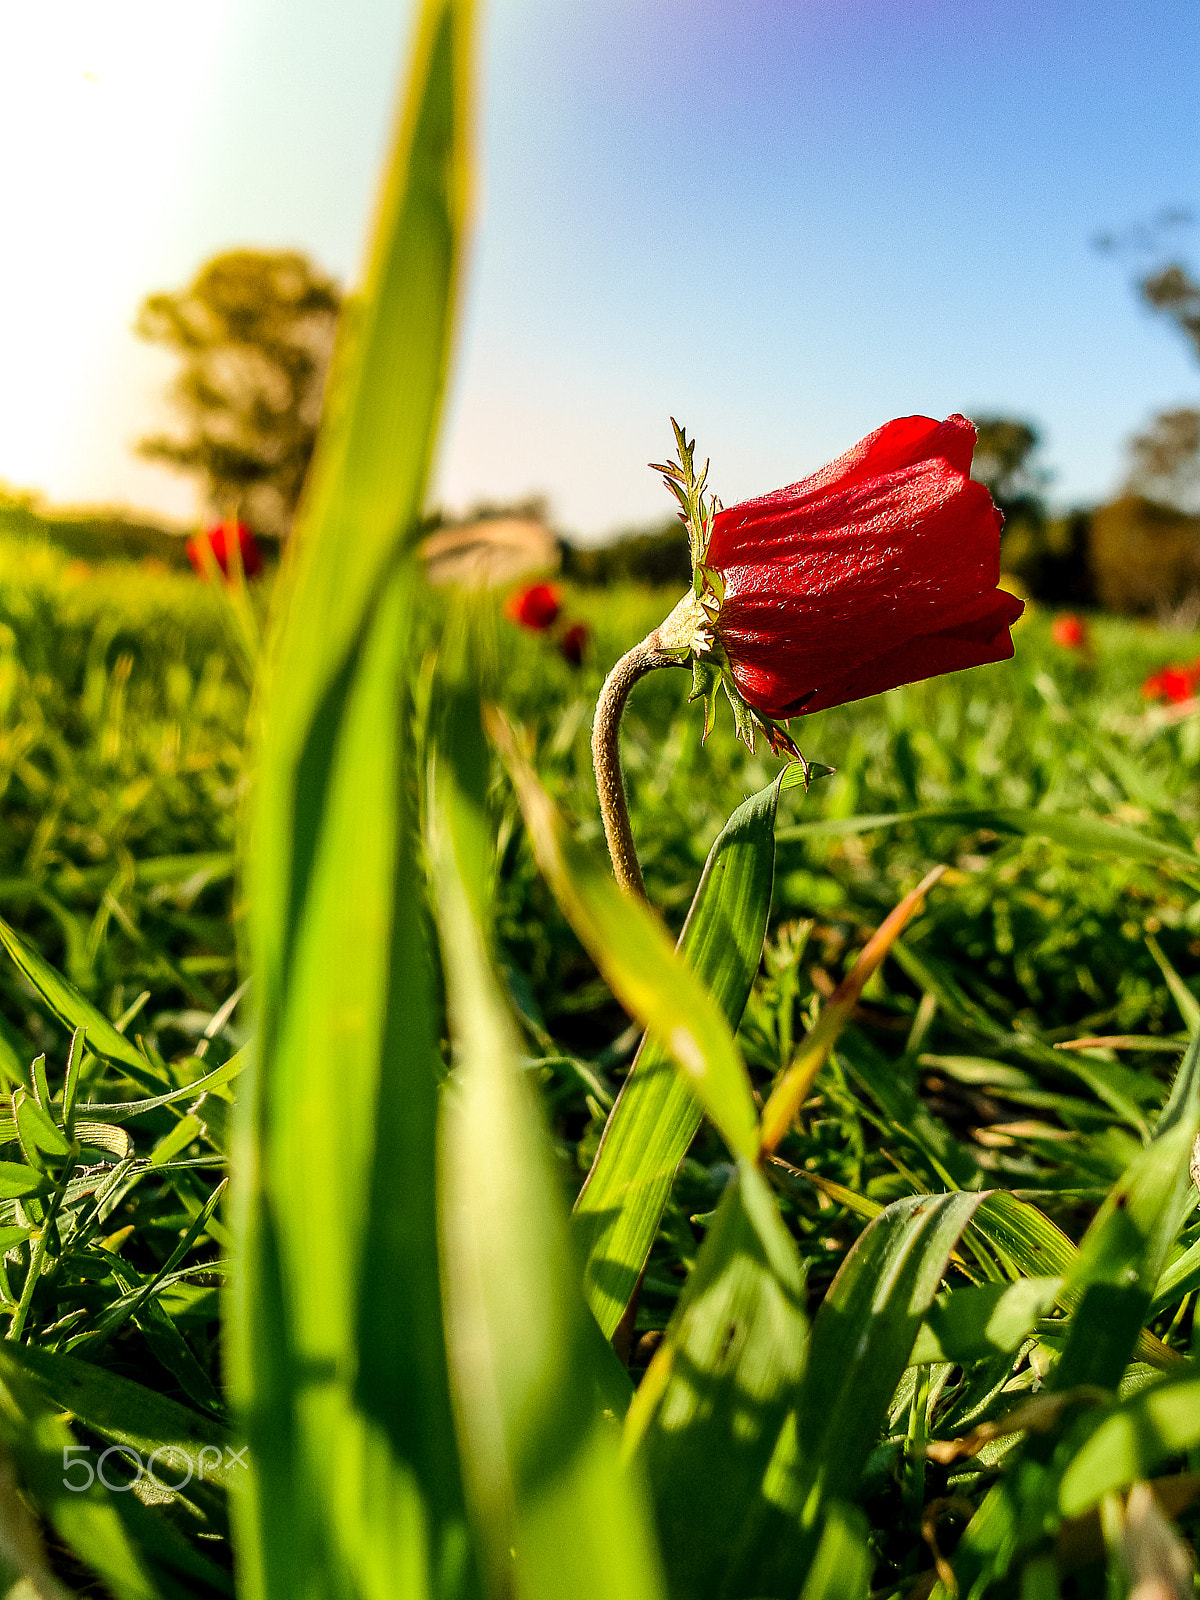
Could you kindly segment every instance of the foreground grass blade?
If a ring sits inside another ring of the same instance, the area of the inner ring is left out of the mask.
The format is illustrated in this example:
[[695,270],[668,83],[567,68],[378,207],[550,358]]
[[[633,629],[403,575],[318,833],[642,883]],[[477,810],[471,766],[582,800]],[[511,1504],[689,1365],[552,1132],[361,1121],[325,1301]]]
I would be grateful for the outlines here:
[[246,862],[259,1046],[238,1152],[240,1257],[231,1309],[230,1376],[255,1465],[256,1494],[238,1497],[238,1548],[247,1592],[275,1597],[458,1595],[470,1590],[472,1571],[450,1415],[438,1287],[433,1139],[438,1053],[416,876],[410,789],[418,768],[407,703],[417,527],[447,361],[467,183],[467,80],[471,11],[468,0],[427,0],[420,8],[407,95],[393,150],[364,290],[344,328],[311,480],[277,598],[264,696],[265,719]]
[[662,1589],[647,1515],[632,1474],[619,1461],[619,1424],[605,1393],[624,1379],[615,1356],[597,1335],[583,1298],[549,1146],[519,1063],[519,1046],[487,952],[484,928],[488,839],[483,800],[487,757],[475,705],[464,692],[455,696],[436,770],[432,857],[456,1072],[444,1105],[441,1142],[442,1218],[450,1356],[464,1470],[482,1537],[489,1590],[496,1597],[656,1600]]
[[571,838],[563,820],[519,748],[515,734],[505,720],[493,712],[488,729],[500,748],[513,780],[538,865],[571,926],[618,999],[679,1067],[694,1094],[735,1155],[752,1161],[758,1148],[757,1114],[747,1073],[724,1015],[703,982],[678,955],[660,921],[644,903],[620,891],[607,866]]
[[759,1569],[763,1540],[777,1535],[773,1487],[769,1481],[772,1457],[796,1407],[807,1344],[803,1275],[796,1250],[760,1172],[747,1164],[728,1184],[664,1339],[640,1387],[626,1421],[627,1445],[646,1466],[671,1593],[693,1597],[797,1593],[801,1574],[791,1572],[787,1589],[762,1587]]
[[[585,1292],[596,1319],[607,1338],[617,1329],[651,1247],[676,1170],[698,1128],[702,1111],[687,1082],[676,1072],[663,1045],[646,1036],[607,1121],[596,1157],[575,1205],[575,1240],[585,1263]],[[714,842],[678,943],[678,952],[711,992],[732,1030],[737,1028],[760,961],[771,901],[778,785],[774,783],[739,806]]]

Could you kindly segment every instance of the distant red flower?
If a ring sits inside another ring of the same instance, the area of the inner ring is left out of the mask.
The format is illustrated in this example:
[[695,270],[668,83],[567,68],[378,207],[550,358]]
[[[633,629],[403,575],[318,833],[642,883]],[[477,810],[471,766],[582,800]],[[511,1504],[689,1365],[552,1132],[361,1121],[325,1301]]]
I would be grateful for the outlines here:
[[715,631],[736,687],[751,708],[782,720],[860,699],[903,684],[1013,656],[1009,627],[1024,610],[1022,601],[998,588],[1000,515],[983,485],[969,478],[976,429],[957,414],[940,423],[920,415],[890,421],[821,471],[781,490],[718,512],[704,561],[724,583]]
[[559,641],[559,652],[572,667],[581,667],[590,637],[590,631],[586,623],[576,622],[565,629]]
[[1165,700],[1176,705],[1193,698],[1200,683],[1200,661],[1187,666],[1177,664],[1165,668],[1155,674],[1150,675],[1143,683],[1141,692],[1144,698],[1151,700]]
[[561,604],[559,592],[554,586],[544,583],[535,583],[510,595],[505,605],[505,613],[511,620],[532,631],[539,632],[544,631],[552,626],[560,614]]
[[1067,650],[1082,651],[1090,646],[1090,631],[1086,620],[1073,613],[1063,613],[1055,618],[1051,627],[1051,639],[1057,645]]
[[223,575],[229,577],[231,552],[235,535],[245,576],[253,577],[263,569],[262,557],[251,530],[239,521],[216,524],[188,540],[186,550],[191,565],[202,578],[207,578],[207,568],[204,556],[204,545],[206,541],[216,563]]

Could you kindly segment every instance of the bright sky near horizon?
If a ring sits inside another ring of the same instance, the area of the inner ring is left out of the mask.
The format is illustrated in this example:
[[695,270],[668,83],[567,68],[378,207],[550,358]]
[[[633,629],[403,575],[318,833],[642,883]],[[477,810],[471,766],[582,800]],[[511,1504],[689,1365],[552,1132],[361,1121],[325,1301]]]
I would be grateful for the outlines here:
[[[560,526],[589,535],[668,515],[671,503],[644,463],[670,450],[670,412],[694,431],[725,503],[795,480],[892,415],[1019,414],[1040,425],[1054,498],[1063,505],[1102,498],[1121,476],[1124,440],[1158,409],[1200,401],[1200,370],[1172,329],[1139,307],[1130,280],[1155,257],[1098,254],[1092,238],[1180,206],[1200,212],[1200,38],[1194,0],[1099,6],[1086,0],[494,0],[482,17],[479,211],[435,495],[451,507],[545,491]],[[356,276],[410,22],[405,0],[0,0],[0,185],[7,228],[0,264],[0,479],[67,501],[121,501],[186,519],[195,503],[188,482],[133,455],[132,440],[163,422],[170,358],[139,345],[129,327],[146,291],[181,284],[216,250],[238,244],[297,245],[348,281]],[[1200,227],[1178,228],[1163,252],[1200,258]]]

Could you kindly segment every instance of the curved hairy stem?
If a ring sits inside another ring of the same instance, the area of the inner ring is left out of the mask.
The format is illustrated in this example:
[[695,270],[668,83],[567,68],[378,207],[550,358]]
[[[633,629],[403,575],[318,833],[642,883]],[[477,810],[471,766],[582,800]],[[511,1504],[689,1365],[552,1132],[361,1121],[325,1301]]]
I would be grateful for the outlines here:
[[622,888],[645,899],[645,891],[631,829],[619,751],[619,724],[634,683],[655,668],[684,665],[676,653],[668,653],[660,647],[661,629],[656,629],[618,661],[609,674],[598,699],[592,739],[593,758],[604,829],[616,879]]

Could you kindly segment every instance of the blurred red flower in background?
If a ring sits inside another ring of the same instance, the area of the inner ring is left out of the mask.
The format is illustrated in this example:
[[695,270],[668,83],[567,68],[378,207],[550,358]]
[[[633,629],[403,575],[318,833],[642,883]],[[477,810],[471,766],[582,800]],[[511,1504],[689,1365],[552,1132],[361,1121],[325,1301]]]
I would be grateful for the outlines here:
[[241,522],[229,521],[212,526],[187,541],[186,552],[191,565],[202,578],[207,578],[207,566],[204,556],[204,545],[206,542],[222,575],[229,576],[231,555],[235,538],[244,573],[248,578],[256,575],[263,569],[262,557],[251,530]]
[[1051,627],[1051,639],[1056,645],[1069,650],[1086,650],[1090,645],[1090,630],[1085,620],[1074,613],[1063,613],[1055,618]]
[[1200,660],[1188,666],[1173,665],[1147,677],[1142,686],[1141,692],[1144,698],[1152,700],[1164,700],[1174,704],[1182,703],[1192,698],[1200,684]]
[[544,583],[535,583],[510,595],[504,606],[505,613],[511,620],[532,631],[540,632],[550,628],[558,618],[561,609],[560,594],[554,586]]
[[782,490],[718,512],[703,565],[719,574],[724,586],[715,628],[737,688],[751,708],[782,720],[863,698],[909,682],[1013,656],[1009,627],[1023,612],[1023,602],[998,587],[1000,517],[986,488],[969,477],[976,429],[957,414],[942,422],[919,416],[890,421],[822,470]]
[[559,641],[559,650],[564,659],[572,666],[577,668],[581,666],[590,638],[590,630],[585,622],[576,622],[566,628]]

